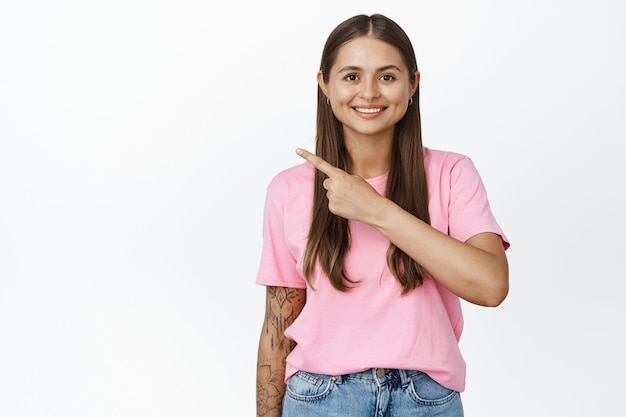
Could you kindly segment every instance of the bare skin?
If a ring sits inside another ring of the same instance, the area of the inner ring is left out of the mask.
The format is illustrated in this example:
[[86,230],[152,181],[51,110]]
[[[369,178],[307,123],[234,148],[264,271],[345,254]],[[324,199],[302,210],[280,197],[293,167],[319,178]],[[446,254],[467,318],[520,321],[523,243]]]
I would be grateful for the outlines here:
[[286,386],[284,382],[286,357],[295,348],[295,342],[283,336],[285,329],[291,325],[301,312],[306,300],[306,290],[302,289],[279,287],[267,287],[266,294],[266,311],[259,343],[257,365],[257,417],[280,417],[282,412],[282,402],[285,392]]

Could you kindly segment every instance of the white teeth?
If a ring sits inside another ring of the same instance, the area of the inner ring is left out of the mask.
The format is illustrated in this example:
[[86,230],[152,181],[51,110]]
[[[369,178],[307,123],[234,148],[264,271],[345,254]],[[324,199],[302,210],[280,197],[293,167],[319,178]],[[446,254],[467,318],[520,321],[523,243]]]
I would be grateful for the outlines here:
[[384,109],[380,108],[355,108],[356,111],[363,113],[377,113],[382,111]]

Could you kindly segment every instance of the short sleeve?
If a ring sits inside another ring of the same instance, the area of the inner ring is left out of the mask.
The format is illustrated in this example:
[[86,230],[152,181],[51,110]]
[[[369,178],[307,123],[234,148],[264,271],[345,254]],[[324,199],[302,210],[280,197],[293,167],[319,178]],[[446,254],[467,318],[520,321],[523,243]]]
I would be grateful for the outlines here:
[[467,158],[462,158],[455,163],[450,173],[450,190],[449,213],[449,235],[463,242],[480,233],[491,232],[501,236],[504,248],[508,249],[510,244],[497,222],[492,212],[485,187],[481,178],[471,159]]
[[287,243],[287,232],[285,224],[285,212],[286,208],[284,202],[288,200],[286,187],[282,187],[276,180],[268,185],[264,210],[263,233],[263,243],[260,264],[256,282],[260,285],[300,288],[306,288],[306,282],[299,273],[297,269],[297,260],[293,255]]

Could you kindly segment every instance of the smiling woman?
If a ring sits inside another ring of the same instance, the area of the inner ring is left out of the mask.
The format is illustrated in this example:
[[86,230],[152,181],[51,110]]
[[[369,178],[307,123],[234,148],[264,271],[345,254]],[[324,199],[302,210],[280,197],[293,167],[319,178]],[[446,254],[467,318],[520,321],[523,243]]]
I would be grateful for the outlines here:
[[318,101],[316,155],[300,148],[296,151],[306,162],[280,172],[267,189],[263,251],[256,283],[267,286],[266,312],[259,344],[257,370],[257,415],[272,416],[384,415],[463,416],[460,393],[465,389],[465,363],[458,346],[463,326],[460,298],[484,306],[498,306],[508,294],[507,240],[491,212],[484,186],[470,159],[457,153],[429,149],[422,146],[419,104],[419,74],[411,41],[395,22],[382,15],[358,15],[341,23],[330,35],[325,46],[318,75]]

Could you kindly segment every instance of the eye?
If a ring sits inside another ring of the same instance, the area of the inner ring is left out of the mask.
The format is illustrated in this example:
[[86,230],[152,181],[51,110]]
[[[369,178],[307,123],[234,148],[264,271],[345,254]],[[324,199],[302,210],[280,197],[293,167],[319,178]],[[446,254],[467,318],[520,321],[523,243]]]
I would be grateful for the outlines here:
[[345,76],[345,80],[350,81],[356,81],[358,80],[358,76],[355,74],[349,74]]
[[381,80],[386,81],[391,81],[395,80],[395,76],[394,76],[390,74],[385,74],[381,76]]

